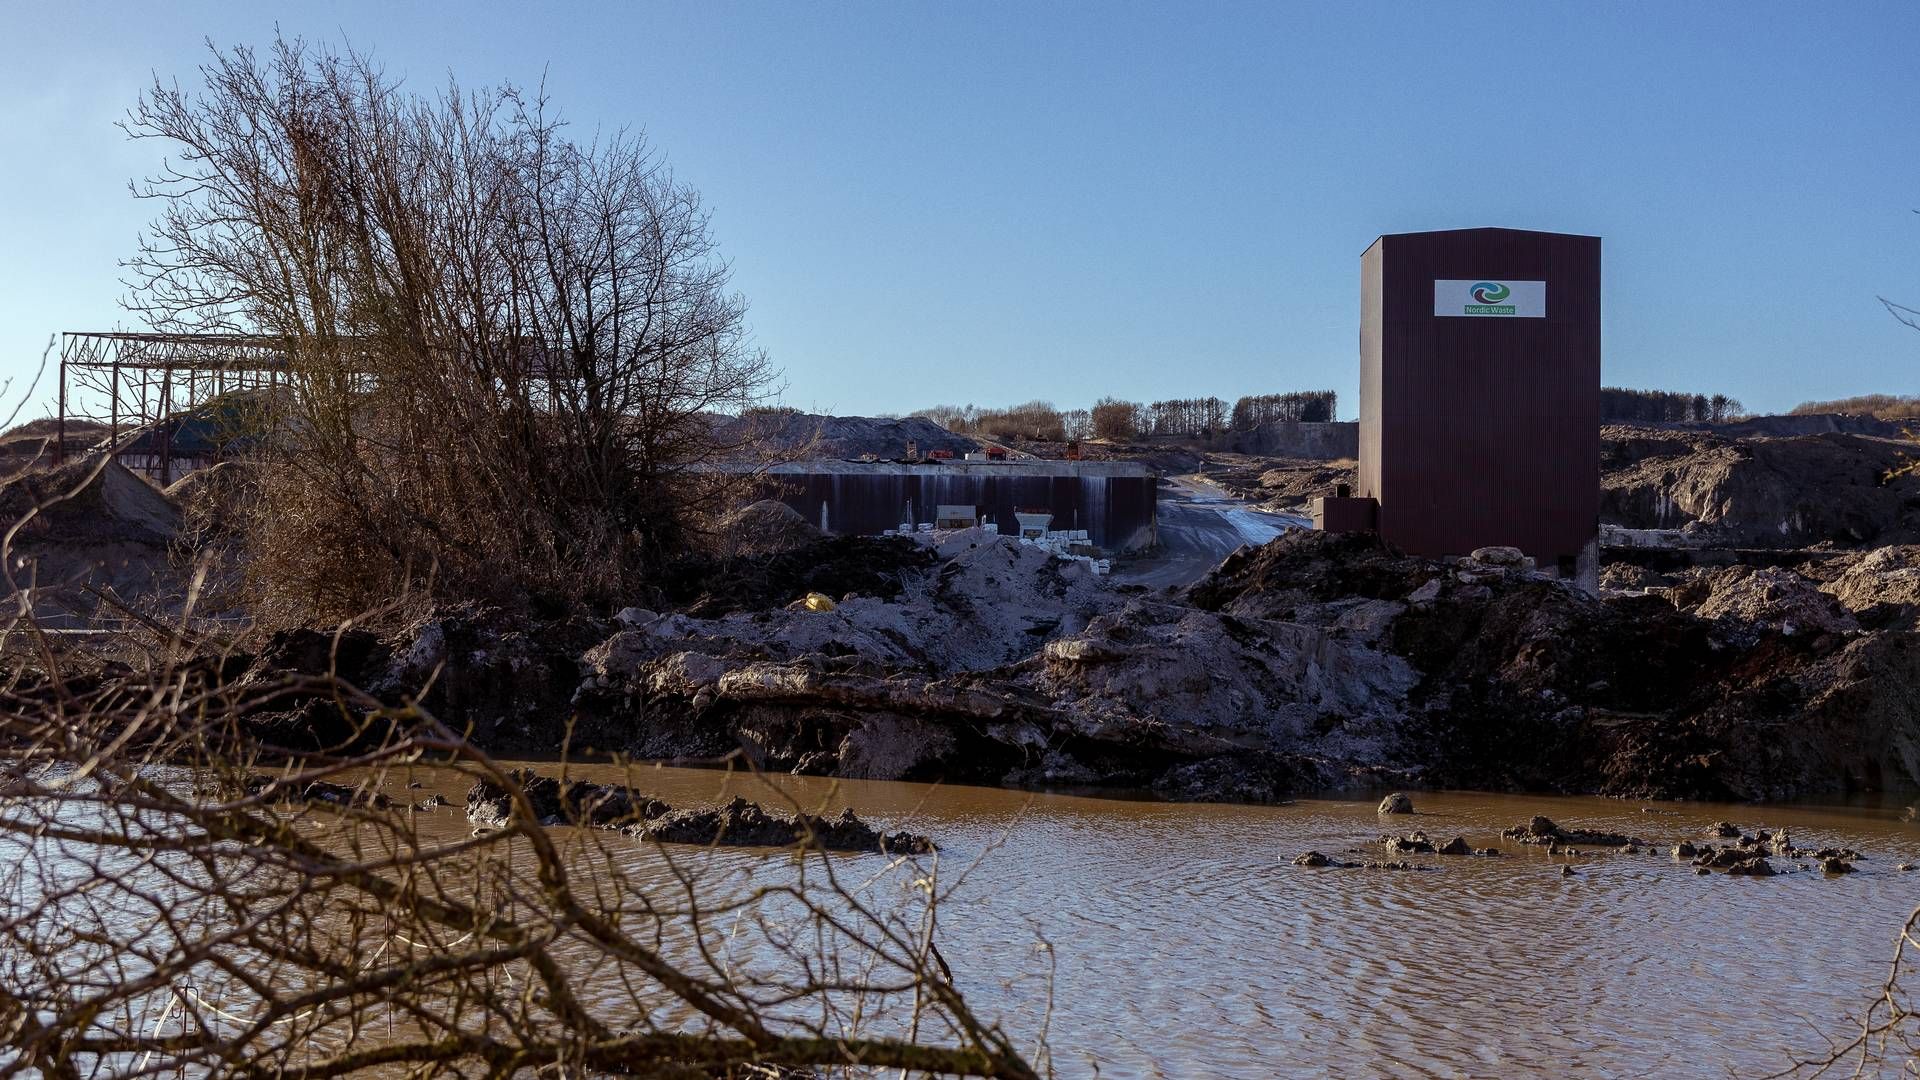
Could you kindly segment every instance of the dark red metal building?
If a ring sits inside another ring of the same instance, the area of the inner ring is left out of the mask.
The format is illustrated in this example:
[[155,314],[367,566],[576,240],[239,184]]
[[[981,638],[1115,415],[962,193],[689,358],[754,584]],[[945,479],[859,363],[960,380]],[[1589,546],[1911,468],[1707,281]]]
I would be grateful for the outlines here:
[[1598,506],[1601,337],[1600,238],[1497,228],[1382,235],[1362,254],[1360,440],[1357,497],[1371,501],[1372,521],[1384,539],[1413,554],[1458,556],[1490,544],[1518,547],[1546,569],[1584,578],[1593,573]]

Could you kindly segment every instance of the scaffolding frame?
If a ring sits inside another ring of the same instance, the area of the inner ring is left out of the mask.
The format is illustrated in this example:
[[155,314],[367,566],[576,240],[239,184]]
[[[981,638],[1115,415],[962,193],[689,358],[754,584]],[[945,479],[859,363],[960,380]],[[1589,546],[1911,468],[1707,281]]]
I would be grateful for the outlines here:
[[[247,334],[71,331],[62,334],[54,448],[55,463],[67,459],[67,419],[105,421],[109,432],[105,449],[116,457],[122,452],[123,438],[150,431],[158,450],[156,468],[162,486],[173,480],[173,448],[181,421],[219,396],[238,391],[272,391],[290,383],[293,376],[290,343],[282,338]],[[75,390],[92,390],[104,398],[104,416],[73,411]]]
[[[164,486],[173,480],[174,445],[182,424],[219,396],[241,391],[275,391],[293,386],[299,375],[294,362],[294,338],[234,333],[169,333],[134,331],[71,331],[62,333],[54,456],[57,464],[66,460],[68,419],[105,421],[109,432],[105,449],[116,456],[146,435],[158,450],[146,467]],[[579,375],[568,370],[558,347],[522,338],[509,346],[517,378],[525,380],[534,407],[553,411],[562,399],[561,387],[576,384]],[[351,349],[369,344],[366,338],[337,339],[349,349],[344,369],[355,392],[372,388],[376,380],[373,363]],[[91,391],[104,400],[104,415],[73,411],[75,390]]]

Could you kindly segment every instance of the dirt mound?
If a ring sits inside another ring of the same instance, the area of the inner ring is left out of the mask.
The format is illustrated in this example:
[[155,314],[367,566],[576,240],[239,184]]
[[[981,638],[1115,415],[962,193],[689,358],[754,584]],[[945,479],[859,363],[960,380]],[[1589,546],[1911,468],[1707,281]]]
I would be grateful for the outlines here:
[[0,488],[0,520],[10,524],[32,515],[17,537],[29,541],[86,544],[111,543],[139,543],[164,546],[172,542],[180,526],[179,510],[163,492],[102,454],[80,457],[58,468],[22,476]]
[[1904,628],[1911,629],[1920,610],[1920,546],[1903,545],[1879,548],[1849,561],[1840,572],[1823,583],[1820,588],[1833,595],[1849,612],[1882,624],[1904,623]]
[[956,456],[980,449],[981,444],[971,437],[956,434],[925,418],[840,417],[783,410],[769,410],[723,419],[714,430],[724,445],[738,445],[755,453],[791,456],[857,459],[868,453],[884,461],[904,458],[909,441],[914,443],[921,456],[936,450],[952,452]]
[[1670,577],[1631,563],[1621,562],[1609,562],[1601,568],[1599,579],[1599,584],[1602,595],[1612,595],[1626,593],[1639,593],[1652,588],[1663,588],[1674,584]]
[[1266,497],[1272,500],[1299,503],[1318,497],[1332,497],[1338,485],[1345,484],[1351,487],[1355,480],[1356,468],[1350,464],[1317,462],[1313,463],[1286,463],[1262,472],[1259,478],[1259,486]]
[[851,595],[889,599],[900,595],[904,575],[924,569],[934,561],[930,551],[906,538],[829,536],[769,553],[732,558],[706,555],[684,557],[663,568],[656,581],[659,593],[653,602],[659,607],[702,618],[714,618],[737,612],[777,609],[813,591],[838,599]]
[[[808,554],[824,548],[852,548],[862,573],[878,573],[878,555],[891,558],[890,589],[842,596],[831,611],[808,611],[791,603],[812,590],[835,596],[816,579],[795,577],[775,602],[716,614],[717,604],[696,605],[683,614],[661,614],[638,608],[622,612],[619,619],[629,629],[596,652],[595,665],[613,676],[646,659],[682,651],[734,661],[762,659],[784,662],[817,656],[858,658],[869,664],[946,673],[990,669],[1031,654],[1050,634],[1075,631],[1115,602],[1109,590],[1084,564],[1056,559],[1040,548],[974,528],[913,539],[836,538],[760,564],[805,566]],[[703,685],[695,678],[689,697]]]
[[53,627],[76,625],[90,618],[100,602],[86,587],[110,590],[126,601],[141,601],[146,608],[167,607],[181,590],[170,565],[171,548],[181,531],[181,513],[165,494],[104,455],[87,455],[58,468],[17,477],[0,489],[0,523],[24,522],[13,540],[14,578],[21,586],[35,585],[35,613]]
[[1316,497],[1333,496],[1337,485],[1354,483],[1355,469],[1352,460],[1334,461],[1231,455],[1212,455],[1209,460],[1212,466],[1203,475],[1236,496],[1281,508],[1298,507]]
[[[55,444],[61,426],[55,417],[43,417],[17,425],[0,434],[0,459],[11,469],[50,466],[57,448]],[[110,430],[106,424],[69,417],[65,424],[65,446],[70,454],[81,454],[105,442]]]
[[1704,422],[1637,423],[1622,420],[1617,426],[1656,430],[1700,432],[1734,438],[1761,437],[1782,437],[1829,433],[1859,434],[1883,438],[1901,437],[1902,422],[1859,413],[1816,413],[1749,417],[1735,421],[1718,423]]
[[1229,437],[1235,450],[1240,452],[1323,460],[1350,459],[1358,454],[1358,424],[1354,422],[1313,422],[1271,421],[1247,431],[1234,433]]
[[1755,547],[1796,547],[1828,542],[1847,545],[1920,541],[1920,474],[1887,479],[1917,451],[1913,443],[1864,435],[1829,433],[1777,438],[1732,438],[1716,433],[1613,426],[1603,429],[1602,521],[1630,528],[1677,528],[1694,525],[1723,545]]
[[1829,594],[1801,575],[1785,569],[1730,566],[1699,575],[1687,585],[1675,590],[1673,600],[1700,618],[1726,621],[1735,629],[1769,629],[1788,635],[1803,633],[1835,633],[1859,630],[1859,623]]
[[[1296,534],[1231,558],[1191,591],[1196,605],[1334,627],[1333,640],[1363,638],[1414,673],[1414,685],[1402,698],[1389,694],[1369,699],[1377,764],[1418,770],[1424,783],[1456,786],[1600,791],[1613,794],[1752,799],[1910,783],[1920,778],[1920,706],[1903,690],[1920,671],[1920,634],[1797,632],[1796,620],[1845,631],[1849,617],[1811,583],[1735,567],[1680,603],[1697,609],[1721,586],[1722,598],[1703,619],[1656,594],[1602,599],[1523,573],[1462,575],[1459,568],[1397,555],[1363,539]],[[1333,714],[1318,720],[1330,732],[1340,724]]]
[[1244,548],[1225,559],[1213,572],[1189,589],[1190,600],[1200,608],[1272,619],[1315,621],[1327,605],[1367,600],[1401,600],[1431,581],[1447,578],[1448,572],[1432,561],[1402,555],[1370,534],[1333,534],[1293,529],[1259,549]]
[[[793,603],[808,548],[737,566],[788,562],[770,601],[715,617],[631,608],[573,666],[555,631],[528,631],[520,644],[443,617],[369,653],[359,684],[394,693],[443,668],[447,715],[519,750],[558,750],[561,741],[647,758],[711,758],[744,748],[763,768],[858,778],[1150,788],[1172,798],[1275,802],[1312,789],[1438,786],[1745,800],[1911,785],[1920,775],[1920,634],[1868,624],[1810,578],[1742,567],[1700,573],[1674,589],[1601,599],[1532,571],[1500,550],[1453,562],[1407,557],[1366,536],[1295,533],[1233,556],[1189,591],[1160,594],[1114,586],[1012,538],[966,530],[886,541],[898,567],[893,596],[860,595],[817,611]],[[1900,553],[1836,568],[1826,585],[1900,574],[1912,561]],[[712,565],[703,573],[716,589],[730,576]],[[518,693],[527,704],[503,713],[498,702]]]
[[724,517],[716,530],[716,546],[722,554],[736,556],[766,555],[803,548],[823,538],[825,534],[809,523],[795,510],[780,501],[768,499],[758,501],[737,509]]

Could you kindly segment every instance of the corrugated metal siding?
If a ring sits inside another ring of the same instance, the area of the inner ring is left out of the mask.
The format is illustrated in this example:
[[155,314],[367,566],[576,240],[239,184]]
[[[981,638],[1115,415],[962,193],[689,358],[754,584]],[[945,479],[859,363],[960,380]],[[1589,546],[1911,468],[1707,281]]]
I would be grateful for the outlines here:
[[1382,241],[1376,240],[1362,256],[1362,284],[1360,346],[1360,418],[1356,490],[1359,495],[1378,498],[1383,427],[1381,422],[1382,302]]
[[[1425,554],[1459,554],[1490,544],[1513,545],[1551,566],[1558,557],[1577,555],[1596,532],[1598,511],[1601,263],[1599,238],[1498,229],[1385,235],[1363,257],[1361,491],[1378,498],[1381,535],[1404,550]],[[1452,318],[1433,315],[1434,280],[1479,278],[1547,281],[1547,318]],[[1377,278],[1369,270],[1370,259],[1381,264]]]

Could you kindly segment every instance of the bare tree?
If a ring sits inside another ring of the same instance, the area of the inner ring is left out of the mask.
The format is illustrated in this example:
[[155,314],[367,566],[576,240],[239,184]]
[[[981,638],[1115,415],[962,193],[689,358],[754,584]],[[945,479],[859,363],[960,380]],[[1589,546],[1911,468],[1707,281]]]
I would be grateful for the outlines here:
[[1093,437],[1113,441],[1126,441],[1134,438],[1139,434],[1141,413],[1144,407],[1139,404],[1105,396],[1097,401],[1090,411]]
[[1238,399],[1232,408],[1230,423],[1232,430],[1245,432],[1269,422],[1329,422],[1334,419],[1337,397],[1335,392],[1329,390],[1248,396]]
[[1084,409],[1071,409],[1060,413],[1064,437],[1069,440],[1080,440],[1089,438],[1092,433],[1092,422],[1090,410]]
[[1826,1052],[1797,1056],[1788,1067],[1772,1075],[1776,1077],[1813,1077],[1839,1075],[1858,1077],[1892,1074],[1911,1076],[1920,1064],[1920,1013],[1903,982],[1912,975],[1913,951],[1920,948],[1920,908],[1910,913],[1896,936],[1887,976],[1876,996],[1851,1027],[1830,1038]]
[[213,54],[199,94],[156,82],[130,114],[130,133],[167,142],[178,156],[137,194],[161,202],[160,215],[129,267],[132,307],[160,328],[244,332],[282,341],[291,364],[279,410],[285,421],[255,462],[255,573],[267,608],[337,618],[423,581],[463,595],[605,595],[623,590],[676,548],[721,498],[712,419],[760,401],[773,373],[747,336],[744,301],[730,291],[698,193],[673,177],[642,137],[618,133],[576,143],[542,100],[509,87],[412,95],[359,54],[329,52],[282,40],[263,58],[244,48]]
[[952,432],[963,433],[971,430],[978,410],[970,404],[965,406],[949,405],[938,405],[919,410],[911,415],[929,419]]
[[1050,402],[1036,400],[1002,409],[981,409],[975,413],[971,426],[973,432],[993,438],[1059,442],[1067,438],[1065,415]]
[[1654,422],[1724,422],[1737,418],[1743,412],[1741,402],[1722,394],[1712,395],[1607,387],[1601,390],[1601,419],[1606,420],[1634,420]]

